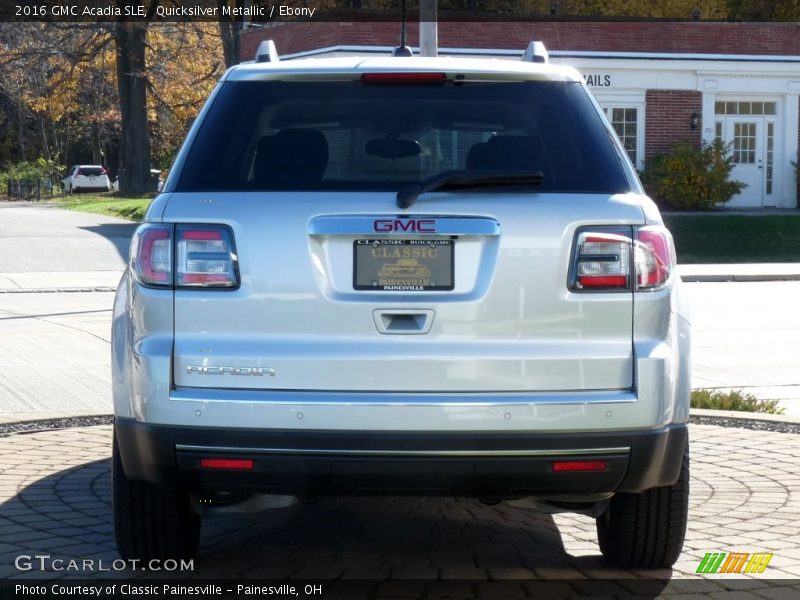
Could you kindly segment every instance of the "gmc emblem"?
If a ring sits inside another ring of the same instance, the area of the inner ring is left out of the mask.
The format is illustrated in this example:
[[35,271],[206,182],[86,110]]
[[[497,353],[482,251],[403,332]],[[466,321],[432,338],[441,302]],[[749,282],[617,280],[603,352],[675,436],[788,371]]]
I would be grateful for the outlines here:
[[436,233],[436,219],[378,219],[373,222],[373,228],[375,232],[385,233],[398,232],[427,233]]

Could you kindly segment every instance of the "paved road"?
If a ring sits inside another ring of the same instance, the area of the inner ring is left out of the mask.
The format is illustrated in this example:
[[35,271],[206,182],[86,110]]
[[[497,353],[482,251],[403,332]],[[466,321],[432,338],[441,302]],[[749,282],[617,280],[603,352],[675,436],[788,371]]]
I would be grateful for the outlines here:
[[[764,574],[735,576],[755,580],[789,578],[800,578],[800,436],[694,424],[690,429],[692,470],[690,521],[684,552],[673,571],[619,570],[606,565],[600,557],[592,518],[570,514],[551,516],[503,505],[489,507],[472,500],[405,498],[365,499],[325,499],[312,506],[301,505],[250,515],[224,515],[205,520],[194,576],[227,578],[330,578],[392,580],[524,580],[534,578],[581,578],[692,577],[706,552],[770,552],[775,554]],[[41,553],[64,559],[103,558],[109,565],[116,557],[109,498],[110,426],[101,426],[0,437],[0,578],[20,576],[13,563],[17,555]],[[412,587],[402,597],[422,598],[422,588]],[[708,580],[731,582],[732,576],[707,576]],[[759,588],[740,581],[737,589]]]
[[[0,203],[0,293],[0,307],[0,421],[61,416],[65,414],[108,414],[110,410],[110,320],[113,292],[58,293],[53,290],[73,288],[114,289],[127,260],[128,248],[135,224],[111,217],[63,210],[51,206],[22,203]],[[52,290],[47,293],[15,293],[31,289]]]
[[114,293],[106,292],[88,293],[0,293],[0,422],[80,414],[107,414],[111,413],[110,334],[110,320]]
[[800,281],[778,282],[713,283],[687,283],[685,287],[692,309],[692,338],[693,387],[739,388],[765,399],[780,399],[789,416],[800,417]]
[[0,202],[0,273],[54,272],[67,271],[121,271],[127,262],[129,242],[136,224],[112,217],[64,210],[48,205],[30,205],[26,203],[10,203]]

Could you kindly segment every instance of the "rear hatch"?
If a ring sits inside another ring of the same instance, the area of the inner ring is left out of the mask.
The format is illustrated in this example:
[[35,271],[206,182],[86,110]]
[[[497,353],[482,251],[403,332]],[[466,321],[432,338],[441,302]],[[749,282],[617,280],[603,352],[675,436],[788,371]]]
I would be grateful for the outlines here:
[[[548,81],[452,83],[453,74],[434,84],[429,81],[238,81],[223,83],[183,159],[162,220],[191,227],[206,223],[229,227],[238,270],[238,286],[222,289],[193,285],[175,290],[174,382],[179,387],[377,392],[445,392],[611,390],[631,388],[633,379],[631,291],[583,293],[568,288],[576,230],[586,226],[642,224],[643,215],[607,128],[580,82]],[[448,170],[457,172],[468,183],[412,194],[410,206],[398,207],[398,191]],[[203,261],[202,233],[177,258],[178,273],[191,253]],[[508,176],[508,181],[485,179],[487,171]]]

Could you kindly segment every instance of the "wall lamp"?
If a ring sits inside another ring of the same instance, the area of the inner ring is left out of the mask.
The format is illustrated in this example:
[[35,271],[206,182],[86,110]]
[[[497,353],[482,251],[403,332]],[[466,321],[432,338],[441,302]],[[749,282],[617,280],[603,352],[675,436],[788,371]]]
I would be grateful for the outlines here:
[[690,126],[691,130],[695,130],[699,125],[700,123],[700,116],[697,112],[693,112],[691,115],[690,122]]

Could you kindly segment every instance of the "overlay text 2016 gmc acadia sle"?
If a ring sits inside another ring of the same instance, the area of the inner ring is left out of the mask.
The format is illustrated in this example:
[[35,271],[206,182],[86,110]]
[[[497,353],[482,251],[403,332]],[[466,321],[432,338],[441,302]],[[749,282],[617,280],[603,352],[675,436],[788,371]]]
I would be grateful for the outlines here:
[[575,70],[546,62],[437,58],[345,58],[243,64],[227,71],[195,122],[163,188],[132,241],[130,264],[119,286],[114,307],[112,356],[114,393],[113,502],[118,547],[123,558],[189,557],[198,549],[201,518],[222,510],[252,510],[330,495],[464,496],[548,511],[577,511],[596,517],[600,551],[614,565],[661,568],[675,563],[682,547],[688,507],[689,326],[677,276],[673,241],[607,120]]

